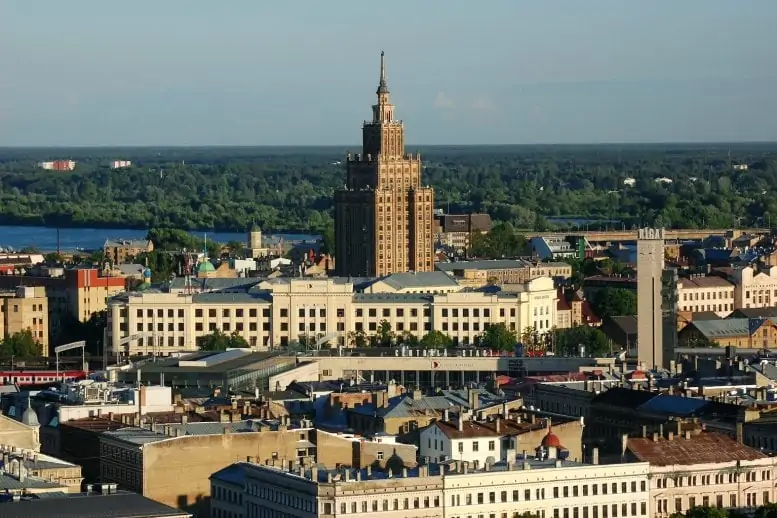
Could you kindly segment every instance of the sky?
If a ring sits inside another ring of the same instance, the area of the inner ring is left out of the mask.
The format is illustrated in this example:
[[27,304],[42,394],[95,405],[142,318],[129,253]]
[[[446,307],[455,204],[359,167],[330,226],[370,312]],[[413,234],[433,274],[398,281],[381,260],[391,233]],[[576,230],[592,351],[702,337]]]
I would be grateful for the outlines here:
[[388,85],[397,116],[405,122],[408,145],[524,144],[547,143],[777,141],[777,33],[773,29],[777,8],[775,0],[487,0],[393,0],[389,2],[298,0],[277,1],[241,0],[138,0],[119,2],[100,0],[0,0],[0,146],[273,145],[359,145],[361,122],[369,117],[379,77],[379,51],[386,51]]

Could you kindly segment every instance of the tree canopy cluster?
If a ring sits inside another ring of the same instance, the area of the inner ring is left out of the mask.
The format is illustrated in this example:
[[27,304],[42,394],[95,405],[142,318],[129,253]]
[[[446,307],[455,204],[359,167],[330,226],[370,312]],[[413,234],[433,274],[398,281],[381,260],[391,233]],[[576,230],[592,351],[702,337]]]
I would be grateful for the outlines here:
[[670,518],[743,518],[746,516],[751,516],[754,518],[777,518],[777,504],[773,503],[769,503],[759,507],[751,514],[742,512],[738,510],[707,506],[696,506],[689,509],[685,513],[677,512],[670,515]]
[[[345,183],[344,148],[256,148],[156,148],[0,149],[0,223],[71,226],[156,227],[244,231],[254,220],[266,230],[319,231],[331,225],[333,193]],[[420,148],[424,161],[424,183],[434,187],[437,204],[453,213],[484,212],[519,229],[543,231],[558,224],[558,217],[612,222],[601,225],[650,225],[670,228],[733,227],[740,225],[769,224],[777,209],[777,144],[739,144],[729,145],[488,146]],[[68,158],[78,161],[73,172],[42,171],[36,165],[40,160]],[[107,161],[118,158],[133,160],[130,169],[110,170]]]
[[212,333],[197,338],[197,345],[200,350],[205,351],[225,351],[234,348],[248,348],[249,346],[246,340],[235,331],[230,334],[226,334],[219,330],[217,330]]
[[0,342],[0,357],[5,358],[14,358],[14,360],[23,360],[37,357],[41,355],[42,346],[38,340],[33,337],[31,330],[26,330],[12,334],[7,338]]

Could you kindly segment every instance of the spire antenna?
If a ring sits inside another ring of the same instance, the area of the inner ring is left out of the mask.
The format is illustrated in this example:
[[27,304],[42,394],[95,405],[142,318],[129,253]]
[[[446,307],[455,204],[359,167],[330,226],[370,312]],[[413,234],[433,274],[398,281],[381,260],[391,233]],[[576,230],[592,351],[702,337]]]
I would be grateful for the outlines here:
[[388,92],[387,84],[386,80],[385,63],[385,53],[381,49],[380,66],[380,78],[379,85],[377,93],[380,94],[387,94]]

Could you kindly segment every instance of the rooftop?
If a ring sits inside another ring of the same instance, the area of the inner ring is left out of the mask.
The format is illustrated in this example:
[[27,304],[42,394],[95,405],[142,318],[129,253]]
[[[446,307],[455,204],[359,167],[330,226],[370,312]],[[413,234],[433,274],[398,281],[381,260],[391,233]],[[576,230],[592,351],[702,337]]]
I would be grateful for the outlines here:
[[760,318],[729,318],[720,320],[709,320],[693,321],[688,325],[693,327],[700,333],[710,340],[721,338],[743,336],[749,336],[761,327],[767,320]]
[[43,498],[4,503],[0,503],[0,514],[5,518],[136,518],[141,517],[147,518],[187,517],[192,515],[185,512],[154,501],[136,493],[120,491],[112,494],[65,494]]
[[[287,471],[279,467],[245,463],[239,463],[247,470],[249,475],[251,470],[274,471],[280,475],[313,481],[319,484],[333,483],[340,484],[346,484],[359,481],[357,477],[361,478],[361,483],[391,480],[414,479],[426,477],[440,477],[443,473],[445,477],[465,476],[470,473],[486,474],[490,472],[499,472],[543,469],[561,469],[578,468],[585,465],[579,462],[549,458],[542,460],[538,458],[529,456],[523,459],[522,454],[518,454],[516,463],[509,465],[503,461],[492,464],[487,468],[483,464],[476,469],[470,462],[465,473],[463,468],[456,469],[456,461],[450,461],[438,464],[434,463],[413,468],[407,468],[400,473],[389,473],[378,470],[356,469],[343,468],[335,469],[316,468],[291,471]],[[608,469],[608,465],[601,465],[601,469]]]
[[464,421],[460,431],[457,421],[437,421],[435,424],[440,430],[444,434],[450,439],[459,439],[495,437],[501,437],[518,435],[532,431],[547,428],[547,424],[540,422],[533,423],[527,422],[518,422],[514,420],[506,419],[500,419],[498,432],[496,421]]
[[434,271],[430,272],[395,273],[382,278],[381,281],[398,290],[413,288],[433,288],[442,286],[445,287],[457,287],[460,285],[452,277],[441,271]]
[[497,260],[483,260],[461,261],[446,263],[435,263],[436,269],[445,272],[452,272],[456,270],[464,270],[468,269],[479,270],[506,269],[522,269],[531,267],[533,263],[520,259],[499,259]]
[[[167,424],[163,427],[169,430],[169,434],[164,434],[161,430],[155,431],[152,424],[145,427],[130,426],[105,432],[106,437],[128,442],[141,446],[147,444],[184,436],[219,435],[226,433],[235,433],[258,432],[263,428],[277,431],[281,423],[277,420],[248,419],[239,421],[223,423],[219,422],[175,423]],[[303,428],[290,426],[287,429],[301,429]]]
[[681,278],[679,281],[680,287],[684,289],[705,288],[719,287],[724,288],[733,288],[733,284],[727,280],[716,276],[694,276],[690,278]]
[[652,437],[636,438],[630,438],[627,442],[627,448],[640,461],[648,462],[652,465],[659,466],[703,464],[708,463],[724,463],[736,461],[750,461],[768,457],[757,450],[742,444],[724,434],[716,432],[707,432],[695,433],[691,432],[688,438],[682,437],[675,437],[671,440],[659,436],[656,441]]

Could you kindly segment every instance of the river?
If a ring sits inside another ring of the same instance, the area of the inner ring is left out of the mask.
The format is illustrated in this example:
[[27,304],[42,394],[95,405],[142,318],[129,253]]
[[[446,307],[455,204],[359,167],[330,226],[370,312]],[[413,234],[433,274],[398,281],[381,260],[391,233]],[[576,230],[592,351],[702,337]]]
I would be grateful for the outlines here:
[[[144,239],[147,234],[147,230],[129,229],[87,228],[60,228],[59,233],[59,246],[62,251],[80,249],[89,250],[102,249],[107,239]],[[57,250],[57,229],[48,227],[14,226],[0,226],[0,248],[17,250],[27,247],[34,247],[45,252]],[[247,233],[221,232],[190,232],[194,235],[201,238],[206,235],[208,240],[223,243],[230,241],[236,241],[247,242]],[[285,241],[292,241],[315,240],[319,236],[303,234],[266,234],[262,237],[267,241],[274,242],[281,238]]]

